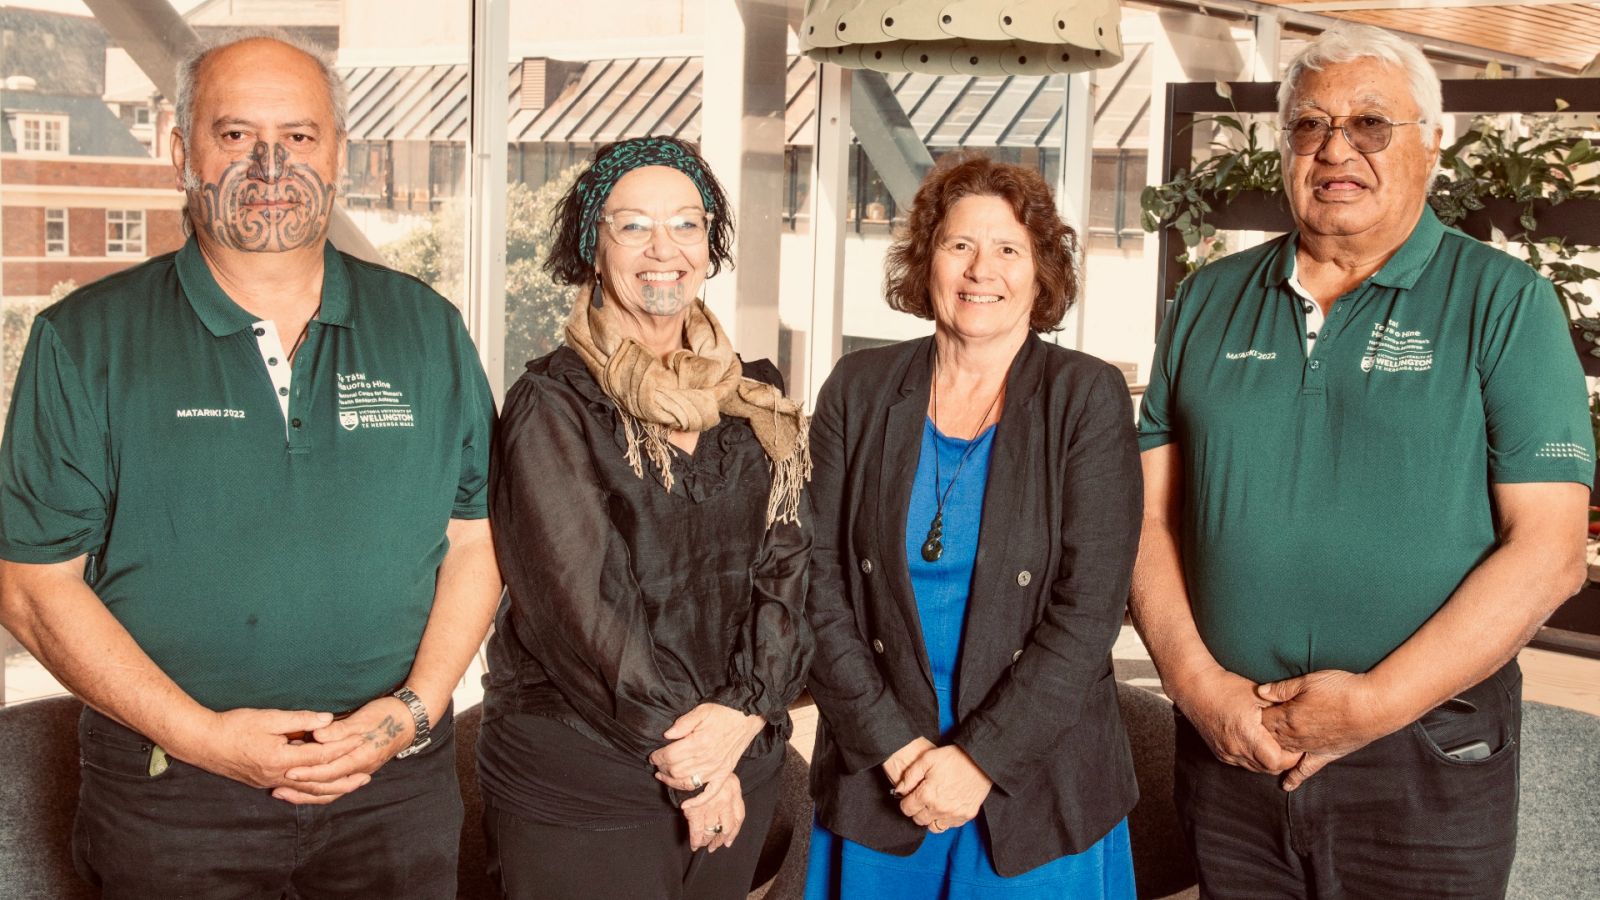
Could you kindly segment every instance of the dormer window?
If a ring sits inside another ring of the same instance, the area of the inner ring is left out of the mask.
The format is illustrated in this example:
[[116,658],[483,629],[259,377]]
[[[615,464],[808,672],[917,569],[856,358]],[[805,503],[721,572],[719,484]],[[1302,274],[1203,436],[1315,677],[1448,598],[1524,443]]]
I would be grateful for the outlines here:
[[19,114],[14,121],[14,136],[19,150],[24,153],[66,155],[68,148],[68,117],[60,115],[32,114]]

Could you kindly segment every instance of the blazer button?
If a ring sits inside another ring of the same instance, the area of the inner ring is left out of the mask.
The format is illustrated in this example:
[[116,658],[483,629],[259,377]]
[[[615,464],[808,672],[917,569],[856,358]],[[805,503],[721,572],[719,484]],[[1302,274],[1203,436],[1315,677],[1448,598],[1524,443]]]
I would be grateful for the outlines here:
[[1032,577],[1030,571],[1024,570],[1017,575],[1016,580],[1018,585],[1024,587],[1028,586],[1031,582]]
[[885,649],[883,642],[879,639],[873,639],[872,646],[875,652],[879,654],[883,654]]
[[860,569],[862,573],[870,575],[873,570],[873,564],[871,560],[864,557],[860,562]]
[[1012,661],[1015,662],[1019,660],[1023,653],[1023,652],[1020,648],[1014,652],[1012,657]]

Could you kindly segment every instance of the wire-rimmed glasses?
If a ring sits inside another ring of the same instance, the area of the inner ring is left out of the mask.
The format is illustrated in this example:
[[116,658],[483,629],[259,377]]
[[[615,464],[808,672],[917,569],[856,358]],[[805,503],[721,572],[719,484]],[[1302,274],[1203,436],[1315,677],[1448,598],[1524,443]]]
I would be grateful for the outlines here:
[[684,211],[662,220],[657,220],[639,211],[624,210],[617,213],[603,215],[599,218],[606,224],[613,239],[623,246],[642,246],[650,241],[657,227],[662,227],[675,243],[686,246],[698,245],[706,240],[709,224],[714,217],[713,213],[697,210]]
[[1336,128],[1342,132],[1347,143],[1358,152],[1366,154],[1381,152],[1391,143],[1395,126],[1420,125],[1421,121],[1395,122],[1377,114],[1361,114],[1343,117],[1343,123],[1335,124],[1334,119],[1326,116],[1301,116],[1282,129],[1286,133],[1289,146],[1296,155],[1307,156],[1320,152]]

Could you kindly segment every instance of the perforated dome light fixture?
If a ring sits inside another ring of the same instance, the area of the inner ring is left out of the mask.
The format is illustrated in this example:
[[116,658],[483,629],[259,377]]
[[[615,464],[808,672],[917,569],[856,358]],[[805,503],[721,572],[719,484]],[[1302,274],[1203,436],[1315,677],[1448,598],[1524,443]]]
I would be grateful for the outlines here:
[[855,69],[869,69],[887,73],[912,72],[939,75],[1040,75],[1078,72],[1115,65],[1123,59],[1118,0],[808,0],[800,31],[801,52],[813,59]]

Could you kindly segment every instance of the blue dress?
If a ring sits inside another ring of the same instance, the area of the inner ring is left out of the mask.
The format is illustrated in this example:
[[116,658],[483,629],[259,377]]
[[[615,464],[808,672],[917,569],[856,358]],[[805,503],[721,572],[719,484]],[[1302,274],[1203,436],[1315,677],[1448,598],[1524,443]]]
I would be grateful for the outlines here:
[[[1125,819],[1083,853],[1062,857],[1019,875],[1005,879],[993,869],[987,833],[979,817],[961,827],[938,834],[928,833],[917,852],[907,858],[881,853],[833,834],[817,822],[813,827],[806,891],[807,900],[856,900],[860,898],[915,898],[919,900],[959,900],[1071,898],[1075,900],[1132,900],[1135,896],[1130,845]],[[942,738],[955,728],[955,687],[995,427],[989,428],[971,442],[944,436],[927,421],[909,507],[904,546],[937,698]],[[931,564],[923,560],[920,549],[937,506],[933,458],[938,453],[940,489],[951,488],[944,509],[942,559]],[[973,448],[952,489],[949,483],[969,445]]]

